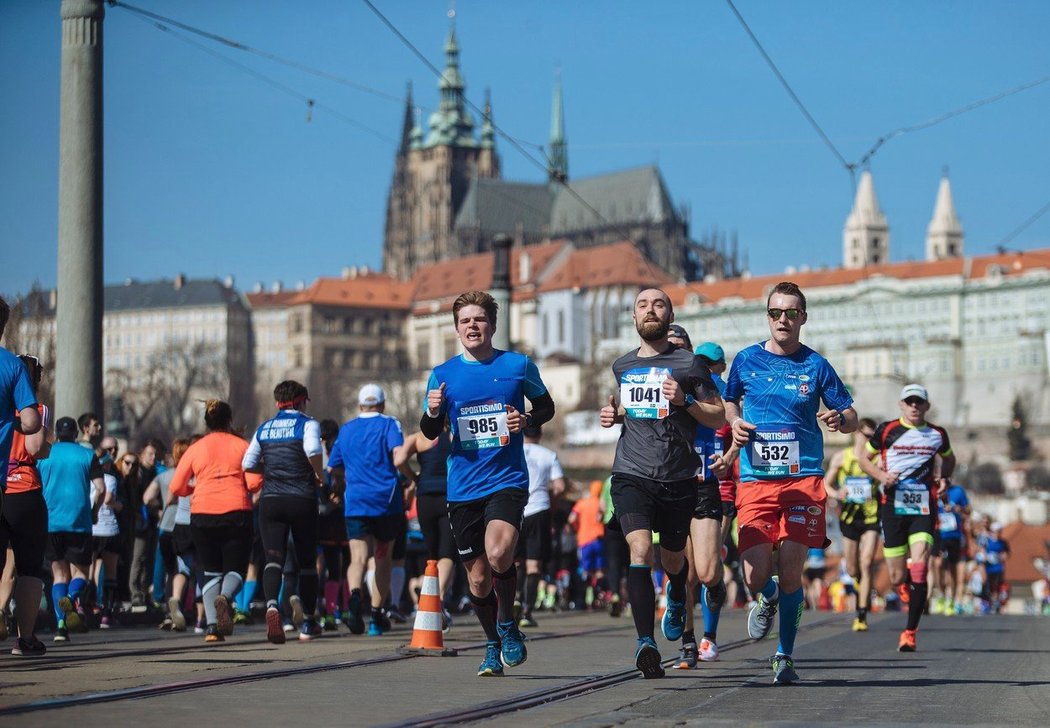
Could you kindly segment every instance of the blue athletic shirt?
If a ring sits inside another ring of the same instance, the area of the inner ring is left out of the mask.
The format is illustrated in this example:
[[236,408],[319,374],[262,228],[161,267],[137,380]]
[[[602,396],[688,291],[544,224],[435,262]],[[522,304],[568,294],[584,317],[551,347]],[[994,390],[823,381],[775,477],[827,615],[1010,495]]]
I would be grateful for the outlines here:
[[[711,459],[715,454],[722,455],[724,450],[720,438],[716,436],[716,430],[698,423],[694,443],[694,449],[701,458],[703,463],[703,471],[697,475],[702,481],[714,477],[710,470]],[[711,378],[714,382],[720,396],[724,395],[726,385],[720,376],[711,373]]]
[[0,493],[6,485],[10,452],[17,412],[37,404],[37,399],[33,392],[29,375],[23,362],[16,356],[5,349],[0,348],[0,461],[5,469],[0,478]]
[[93,450],[89,450],[74,442],[61,441],[53,444],[48,457],[39,461],[38,466],[42,481],[44,498],[48,509],[48,533],[65,532],[92,533],[91,503],[92,479],[103,478],[102,468]]
[[995,538],[988,534],[984,534],[978,538],[978,543],[983,553],[983,560],[987,574],[1000,574],[1004,572],[1005,566],[1004,564],[1005,556],[1009,554],[1010,550],[1008,543],[1004,540],[1000,538]]
[[445,401],[439,416],[448,418],[451,428],[452,446],[448,461],[447,498],[450,503],[480,499],[505,488],[529,489],[529,479],[522,432],[508,433],[505,406],[509,404],[521,413],[525,412],[525,398],[533,399],[547,392],[537,367],[526,355],[496,349],[489,359],[479,362],[468,360],[461,354],[434,368],[426,389],[436,389],[445,384]]
[[[963,514],[959,512],[947,512],[943,502],[938,498],[938,520],[940,536],[945,540],[961,540],[963,536],[961,529]],[[949,485],[947,489],[947,498],[949,505],[956,505],[962,509],[969,505],[969,500],[963,487],[956,485]]]
[[344,469],[345,488],[344,495],[344,516],[349,517],[375,517],[398,514],[403,511],[403,495],[397,471],[393,466],[392,451],[404,443],[401,427],[397,419],[377,412],[363,412],[356,418],[344,424],[340,429],[332,449],[328,463],[329,468],[340,467]]
[[757,426],[748,446],[742,450],[740,461],[741,481],[774,480],[823,475],[823,437],[816,416],[821,400],[830,409],[841,411],[852,406],[853,400],[832,366],[821,355],[804,345],[792,355],[784,356],[768,352],[761,341],[739,352],[733,361],[724,396],[727,401],[738,403],[743,398],[742,419]]

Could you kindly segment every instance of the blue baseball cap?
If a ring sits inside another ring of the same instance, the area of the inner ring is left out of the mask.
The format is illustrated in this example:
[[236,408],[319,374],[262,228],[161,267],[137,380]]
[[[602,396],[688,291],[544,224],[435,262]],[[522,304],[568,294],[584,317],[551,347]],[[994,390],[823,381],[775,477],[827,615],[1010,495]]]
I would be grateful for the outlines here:
[[725,356],[723,348],[719,345],[713,342],[705,342],[695,348],[694,353],[707,359],[712,362],[717,363],[725,361]]

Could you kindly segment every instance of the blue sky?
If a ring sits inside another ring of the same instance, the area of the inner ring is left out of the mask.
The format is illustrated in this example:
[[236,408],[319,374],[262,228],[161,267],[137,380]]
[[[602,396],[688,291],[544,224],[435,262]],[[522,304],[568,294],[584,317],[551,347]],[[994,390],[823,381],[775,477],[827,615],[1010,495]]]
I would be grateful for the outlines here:
[[[756,273],[774,273],[789,265],[839,265],[842,227],[853,195],[848,176],[787,97],[723,1],[645,3],[589,0],[571,3],[458,0],[456,20],[468,97],[481,105],[485,87],[491,87],[496,122],[510,135],[536,144],[547,141],[553,75],[560,66],[564,85],[571,178],[657,162],[676,202],[690,206],[695,238],[713,225],[736,231]],[[380,132],[379,139],[318,108],[308,123],[306,104],[118,8],[108,8],[105,23],[105,279],[234,275],[239,287],[337,274],[343,265],[380,264],[384,209],[404,106],[196,38],[197,42]],[[738,7],[807,106],[847,158],[857,160],[879,135],[1049,74],[1044,31],[1050,24],[1050,2],[765,2],[738,0]],[[948,166],[969,254],[985,254],[1050,199],[1050,145],[1043,125],[1050,114],[1049,83],[926,130],[887,143],[871,164],[877,191],[891,227],[891,259],[921,258],[941,170]],[[56,276],[59,61],[59,0],[4,0],[0,7],[0,228],[0,293],[24,292],[34,280],[53,286]],[[355,1],[129,0],[132,4],[401,97],[409,80],[426,114],[437,104],[436,78],[362,3]],[[445,2],[375,0],[377,6],[439,67],[447,23]],[[498,142],[506,178],[537,181],[543,174],[504,140]],[[1011,248],[1050,246],[1049,213],[1012,241]]]

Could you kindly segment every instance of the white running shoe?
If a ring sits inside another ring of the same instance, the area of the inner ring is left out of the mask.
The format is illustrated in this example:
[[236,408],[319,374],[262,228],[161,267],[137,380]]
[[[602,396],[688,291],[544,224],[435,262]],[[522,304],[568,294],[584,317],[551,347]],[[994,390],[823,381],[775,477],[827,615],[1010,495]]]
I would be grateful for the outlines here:
[[717,661],[719,657],[719,648],[715,642],[704,637],[699,644],[699,660],[707,662]]

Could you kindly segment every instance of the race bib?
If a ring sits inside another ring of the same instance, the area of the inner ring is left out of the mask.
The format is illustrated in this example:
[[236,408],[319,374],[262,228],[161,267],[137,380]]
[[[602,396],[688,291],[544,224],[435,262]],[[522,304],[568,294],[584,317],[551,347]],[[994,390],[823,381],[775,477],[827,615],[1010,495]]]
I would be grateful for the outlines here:
[[663,419],[669,415],[669,404],[663,395],[662,388],[663,381],[671,374],[668,368],[633,369],[621,375],[620,392],[620,399],[627,416],[634,419]]
[[939,515],[939,530],[942,532],[951,532],[959,530],[959,526],[957,517],[955,513],[948,512],[944,512]]
[[462,407],[457,418],[457,435],[463,450],[476,450],[506,446],[511,442],[505,406],[501,403],[488,403],[486,404]]
[[867,477],[859,476],[851,476],[846,478],[844,484],[846,492],[845,497],[845,502],[853,504],[863,504],[871,498],[871,482]]
[[751,442],[751,466],[756,475],[771,477],[781,477],[799,474],[800,470],[799,444],[796,432],[786,428],[781,429],[757,429]]
[[929,490],[923,483],[902,481],[897,483],[895,491],[894,510],[897,515],[913,516],[930,514]]

